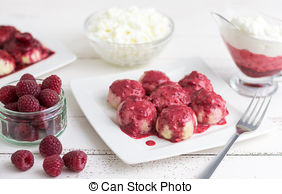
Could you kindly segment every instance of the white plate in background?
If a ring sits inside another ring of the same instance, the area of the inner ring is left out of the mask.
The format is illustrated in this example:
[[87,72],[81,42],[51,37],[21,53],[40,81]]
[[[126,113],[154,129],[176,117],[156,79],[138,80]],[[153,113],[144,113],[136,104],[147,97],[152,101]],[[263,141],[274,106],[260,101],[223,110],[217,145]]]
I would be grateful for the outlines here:
[[[199,134],[194,134],[191,138],[178,143],[172,143],[163,139],[153,136],[140,139],[133,139],[121,131],[115,120],[116,110],[111,107],[106,101],[108,89],[112,82],[118,79],[134,79],[138,80],[145,70],[149,68],[121,73],[97,77],[87,78],[75,80],[71,81],[71,87],[74,95],[83,112],[93,128],[114,153],[127,164],[133,164],[151,161],[207,149],[225,145],[228,140],[235,131],[235,125],[243,113],[238,109],[240,101],[238,96],[221,78],[217,77],[207,65],[199,58],[187,58],[189,59],[178,60],[173,63],[163,65],[155,70],[160,70],[164,72],[170,77],[172,81],[177,81],[194,70],[204,74],[211,80],[215,91],[221,95],[227,102],[227,106],[230,114],[226,118],[228,124],[220,126],[211,126],[206,132]],[[265,133],[274,128],[273,123],[265,118],[262,124],[256,132],[242,135],[238,140],[239,141],[257,136]],[[153,146],[148,146],[144,143],[150,139],[157,143]]]

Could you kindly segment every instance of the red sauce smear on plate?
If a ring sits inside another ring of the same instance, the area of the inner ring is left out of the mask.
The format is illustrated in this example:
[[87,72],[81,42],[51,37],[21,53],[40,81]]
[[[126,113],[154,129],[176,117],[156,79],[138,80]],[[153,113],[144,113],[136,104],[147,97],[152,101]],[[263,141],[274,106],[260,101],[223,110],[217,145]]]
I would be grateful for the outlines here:
[[147,140],[149,141],[146,141],[146,145],[150,146],[154,146],[156,144],[155,141],[151,140]]

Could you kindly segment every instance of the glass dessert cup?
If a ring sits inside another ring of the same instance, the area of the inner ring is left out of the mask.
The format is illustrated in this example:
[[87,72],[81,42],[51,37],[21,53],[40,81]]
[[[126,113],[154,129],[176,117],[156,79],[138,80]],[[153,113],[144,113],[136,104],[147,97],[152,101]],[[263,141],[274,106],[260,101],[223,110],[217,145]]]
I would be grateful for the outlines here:
[[[211,13],[214,17],[218,26],[221,36],[226,46],[229,51],[234,62],[236,64],[240,71],[237,75],[233,76],[230,80],[230,86],[236,91],[240,94],[251,97],[256,94],[262,96],[268,96],[274,94],[278,88],[278,84],[275,78],[281,76],[282,64],[282,42],[259,39],[248,35],[241,31],[226,18],[223,16],[215,12]],[[275,22],[281,25],[282,22],[277,19],[264,15],[264,17],[271,22]]]
[[[47,109],[41,111],[35,112],[19,112],[6,109],[2,103],[0,105],[0,127],[1,125],[0,133],[0,137],[7,142],[18,145],[38,145],[45,136],[50,135],[58,136],[57,137],[63,133],[67,125],[67,118],[66,99],[62,88],[60,96],[60,101],[55,105]],[[12,82],[6,85],[16,85],[18,81]],[[42,83],[42,80],[37,79],[37,83]]]

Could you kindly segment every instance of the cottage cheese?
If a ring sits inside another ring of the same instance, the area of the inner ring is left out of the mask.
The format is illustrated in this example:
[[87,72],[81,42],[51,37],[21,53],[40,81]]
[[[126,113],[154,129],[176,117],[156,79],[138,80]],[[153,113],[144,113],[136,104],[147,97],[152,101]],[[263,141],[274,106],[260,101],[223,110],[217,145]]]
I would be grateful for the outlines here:
[[237,17],[234,17],[230,22],[237,26],[240,30],[241,31],[251,36],[259,39],[282,42],[282,24],[273,24],[268,22],[261,16],[241,16]]
[[171,24],[169,20],[164,16],[155,10],[151,8],[147,9],[143,9],[135,7],[124,8],[126,9],[116,8],[111,8],[105,11],[101,12],[90,22],[88,27],[88,31],[98,38],[109,42],[125,44],[133,44],[150,42],[161,39],[168,35],[171,31]]

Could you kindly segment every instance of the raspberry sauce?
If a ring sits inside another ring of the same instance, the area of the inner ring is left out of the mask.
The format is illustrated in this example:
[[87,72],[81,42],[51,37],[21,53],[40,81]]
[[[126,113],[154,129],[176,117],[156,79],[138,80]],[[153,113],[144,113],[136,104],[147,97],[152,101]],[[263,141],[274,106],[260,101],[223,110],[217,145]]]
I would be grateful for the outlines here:
[[18,31],[15,27],[11,26],[5,26],[1,25],[0,28],[0,48],[2,48],[6,42],[7,42],[13,37],[14,33]]
[[225,40],[225,43],[230,52],[233,59],[236,64],[241,71],[248,76],[253,77],[261,77],[270,76],[274,75],[278,73],[282,70],[282,56],[270,57],[266,56],[262,54],[256,54],[249,51],[245,49],[238,49],[232,46],[228,43]]
[[[203,133],[204,132],[212,126],[207,124],[198,123],[197,128],[195,128],[194,133],[195,134]],[[227,123],[225,119],[223,119],[219,121],[216,125],[223,125]]]
[[174,84],[169,83],[167,84],[164,83],[164,84],[160,86],[155,90],[152,92],[150,96],[152,100],[152,102],[155,106],[157,109],[159,113],[165,108],[166,108],[171,105],[181,105],[183,104],[188,105],[190,102],[191,101],[190,96],[187,95],[183,88],[179,85],[174,83]]
[[202,74],[197,72],[198,71],[193,71],[188,75],[187,75],[178,82],[184,89],[186,91],[191,95],[192,95],[197,91],[203,88],[209,91],[213,91],[213,89],[212,85],[210,81],[206,76]]
[[154,146],[156,144],[155,141],[151,140],[147,140],[149,141],[146,141],[146,145],[149,146]]

